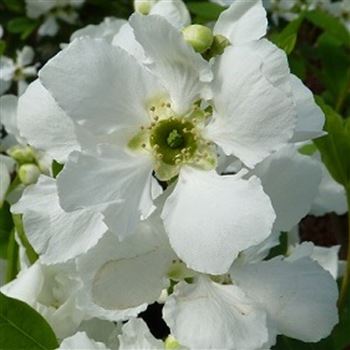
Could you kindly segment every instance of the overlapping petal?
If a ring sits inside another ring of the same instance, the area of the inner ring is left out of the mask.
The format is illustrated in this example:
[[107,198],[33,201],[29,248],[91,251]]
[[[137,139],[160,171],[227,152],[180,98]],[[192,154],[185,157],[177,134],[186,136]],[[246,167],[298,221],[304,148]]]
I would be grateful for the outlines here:
[[37,253],[41,255],[41,262],[48,264],[62,263],[69,260],[87,251],[94,246],[107,230],[107,228],[103,221],[103,215],[86,209],[79,210],[67,213],[60,207],[55,180],[42,175],[37,184],[27,188],[24,192],[20,200],[11,208],[12,212],[23,214],[23,218],[24,228],[27,236]]
[[261,0],[247,0],[243,1],[234,1],[229,8],[221,13],[213,29],[214,34],[220,34],[229,39],[230,43],[235,46],[244,44],[254,40],[257,40],[261,38],[266,34],[267,26],[267,17],[266,12],[262,4]]
[[48,153],[51,157],[59,162],[65,162],[72,151],[81,149],[75,133],[74,123],[57,104],[51,95],[42,85],[38,79],[31,84],[23,95],[19,98],[17,120],[20,133],[27,141],[31,145]]
[[251,173],[257,176],[261,180],[264,190],[270,198],[276,214],[276,220],[274,224],[274,229],[278,231],[288,231],[300,221],[309,212],[314,199],[317,193],[321,179],[321,168],[318,162],[307,156],[299,154],[296,147],[291,145],[285,147],[273,154],[257,165]]
[[246,265],[232,272],[232,277],[251,299],[255,300],[262,307],[266,310],[272,322],[271,326],[275,328],[278,333],[307,342],[316,342],[327,336],[338,321],[336,302],[338,294],[336,283],[330,274],[323,269],[318,263],[309,258],[305,257],[300,259],[288,261],[288,259],[282,260],[278,258],[269,261]]
[[204,84],[201,81],[208,81],[212,75],[209,64],[202,58],[200,54],[194,52],[192,47],[186,43],[181,33],[166,20],[160,16],[153,15],[145,16],[135,14],[130,17],[130,23],[133,28],[136,39],[142,46],[145,52],[146,57],[153,61],[148,66],[159,78],[162,83],[166,88],[174,104],[172,108],[179,114],[186,112],[192,103],[206,93]]
[[247,166],[252,167],[267,156],[274,150],[278,149],[292,137],[296,121],[296,114],[295,107],[290,88],[290,94],[285,91],[289,84],[289,72],[285,54],[279,49],[267,41],[263,40],[242,46],[227,48],[221,57],[214,63],[214,79],[212,84],[214,96],[214,103],[215,111],[213,121],[209,124],[207,129],[208,137],[221,146],[227,155],[234,155],[244,162]]
[[203,171],[185,167],[181,172],[175,189],[166,202],[162,214],[166,229],[168,233],[171,245],[177,254],[189,267],[199,271],[214,274],[221,274],[227,272],[235,257],[243,250],[262,241],[269,236],[275,217],[270,200],[264,192],[259,180],[252,176],[248,181],[241,179],[241,175],[218,176],[215,171]]
[[134,131],[143,124],[148,124],[149,120],[146,105],[149,99],[164,92],[155,78],[131,56],[125,51],[120,48],[113,46],[102,40],[96,40],[88,38],[82,38],[73,41],[69,46],[48,62],[40,72],[40,80],[49,91],[61,107],[74,121],[82,123],[94,133],[110,133],[116,130],[133,127]]
[[63,208],[69,211],[84,208],[95,208],[105,213],[107,225],[121,238],[133,233],[142,215],[147,217],[153,209],[152,190],[152,159],[146,154],[132,154],[120,147],[111,147],[103,144],[99,149],[99,155],[92,155],[85,153],[73,152],[57,180],[60,202]]
[[260,308],[240,290],[237,286],[229,285],[222,285],[215,283],[205,277],[201,277],[191,285],[181,281],[175,288],[175,292],[167,299],[163,311],[163,317],[172,331],[171,332],[180,343],[194,349],[240,349],[250,350],[257,349],[268,341],[268,330],[266,324],[266,313]]

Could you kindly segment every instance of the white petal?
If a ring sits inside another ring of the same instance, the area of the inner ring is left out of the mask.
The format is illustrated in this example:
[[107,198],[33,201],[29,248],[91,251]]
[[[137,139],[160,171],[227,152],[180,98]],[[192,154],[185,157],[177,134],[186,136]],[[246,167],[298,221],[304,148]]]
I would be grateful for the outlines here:
[[69,211],[81,208],[95,208],[103,211],[105,215],[107,224],[119,237],[124,237],[128,234],[132,234],[142,214],[147,216],[153,208],[152,193],[152,160],[148,155],[138,154],[130,154],[122,148],[117,147],[111,148],[106,146],[100,148],[99,156],[90,155],[85,153],[73,152],[63,170],[58,177],[58,191],[62,207]]
[[16,162],[11,158],[0,154],[0,203],[0,207],[2,206],[3,202],[5,199],[6,194],[11,182],[11,174],[14,170],[16,165]]
[[61,350],[108,350],[107,348],[103,343],[97,342],[89,338],[88,337],[85,332],[78,332],[72,336],[63,340],[58,349]]
[[5,96],[1,96],[0,100],[1,112],[1,123],[5,126],[6,132],[12,135],[20,142],[22,141],[20,137],[17,122],[17,113],[18,97],[13,95],[3,95]]
[[135,316],[146,308],[146,303],[153,303],[159,296],[163,288],[167,287],[166,274],[174,256],[167,242],[164,229],[153,221],[142,222],[138,227],[136,234],[120,242],[113,234],[106,234],[96,246],[78,260],[78,270],[84,282],[85,295],[80,303],[90,316],[100,317],[112,320],[124,320],[129,317]]
[[264,190],[270,198],[276,213],[276,220],[273,228],[278,231],[288,231],[304,217],[308,214],[312,203],[317,193],[321,178],[321,168],[319,163],[311,158],[300,154],[294,146],[286,146],[257,165],[251,173],[259,177],[262,183]]
[[261,0],[247,0],[243,1],[234,1],[229,8],[221,13],[214,27],[214,34],[220,34],[228,38],[232,45],[239,45],[244,44],[250,41],[257,40],[264,36],[266,34],[267,26],[267,17],[266,12],[262,4]]
[[302,258],[294,261],[282,260],[278,258],[270,261],[246,265],[232,272],[232,277],[251,299],[255,300],[267,311],[273,325],[279,333],[307,342],[316,342],[327,336],[338,321],[336,302],[338,295],[337,285],[333,277],[315,262],[308,258]]
[[33,18],[37,18],[43,14],[47,13],[48,12],[53,8],[55,7],[57,3],[56,1],[38,0],[25,0],[26,4],[26,10],[28,17]]
[[256,349],[263,345],[268,339],[268,334],[266,326],[266,314],[257,306],[238,288],[232,285],[222,285],[215,283],[204,277],[200,277],[198,281],[191,284],[187,284],[181,281],[175,288],[175,292],[168,298],[163,309],[163,318],[167,323],[176,339],[183,345],[195,349],[224,349],[251,350]]
[[23,67],[28,65],[31,63],[32,63],[34,56],[34,49],[28,46],[24,46],[23,49],[17,52],[17,64],[21,67]]
[[318,152],[312,157],[319,160],[322,171],[322,177],[317,194],[312,205],[310,213],[313,215],[320,216],[324,215],[327,213],[334,212],[339,215],[345,214],[348,210],[345,190],[344,187],[334,180],[326,167],[320,159],[319,153]]
[[7,81],[8,80],[3,80],[1,77],[1,73],[0,76],[0,96],[6,92],[11,86],[12,82],[11,80]]
[[90,24],[76,31],[71,35],[70,40],[71,42],[75,39],[84,37],[95,38],[101,38],[107,40],[108,42],[112,42],[113,37],[117,34],[122,26],[127,22],[124,20],[111,17],[106,17],[99,25]]
[[262,186],[257,178],[251,178],[247,181],[240,178],[240,175],[220,176],[213,171],[202,171],[191,168],[184,168],[181,172],[175,189],[166,202],[162,214],[171,245],[177,254],[190,268],[203,272],[214,274],[221,274],[226,272],[239,252],[263,241],[270,233],[275,216],[269,199],[262,190]]
[[[14,63],[13,60],[5,56],[1,56],[0,59],[0,77],[1,85],[3,85],[3,81],[5,82],[10,81],[12,80],[14,75],[15,71],[16,68]],[[6,90],[1,86],[1,90],[4,91]]]
[[103,222],[103,218],[102,214],[95,213],[90,210],[78,210],[74,212],[66,213],[59,205],[56,184],[54,179],[44,176],[42,176],[36,185],[26,188],[22,197],[11,209],[13,213],[24,213],[23,220],[25,230],[29,240],[38,254],[40,254],[43,263],[50,264],[64,262],[77,256],[85,252],[95,245],[107,230],[106,226]]
[[194,52],[193,48],[186,43],[181,33],[162,17],[154,15],[143,16],[138,14],[133,14],[130,19],[130,23],[134,30],[135,37],[142,46],[147,57],[151,59],[153,63],[148,66],[159,78],[169,93],[174,105],[174,109],[179,113],[186,112],[192,103],[203,94],[204,84],[200,81],[211,79],[211,73],[209,63],[202,58],[200,54]]
[[340,245],[329,247],[316,246],[311,242],[304,242],[291,248],[291,255],[288,260],[294,260],[298,259],[302,257],[309,257],[314,260],[318,262],[323,268],[331,274],[334,279],[338,278],[339,257],[338,256],[340,248]]
[[144,350],[148,349],[150,350],[157,349],[161,350],[164,349],[164,345],[162,341],[155,338],[150,332],[145,322],[141,319],[132,319],[122,327],[122,334],[118,336],[120,344],[119,346],[119,350]]
[[57,33],[59,29],[59,25],[58,24],[55,16],[51,15],[50,14],[40,26],[38,30],[38,34],[41,36],[55,36]]
[[287,94],[284,90],[289,82],[288,64],[284,53],[279,48],[264,40],[242,46],[227,48],[224,53],[214,64],[214,73],[215,77],[213,82],[214,102],[216,112],[213,121],[208,127],[208,137],[221,146],[227,155],[233,154],[239,158],[248,166],[252,167],[290,139],[292,135],[296,120],[295,108],[291,93]]
[[41,265],[39,262],[37,262],[27,269],[21,271],[15,279],[1,288],[1,292],[10,297],[18,299],[23,301],[30,305],[34,305],[34,304],[37,299],[44,284],[44,278]]
[[29,144],[48,153],[53,158],[60,162],[65,162],[72,151],[80,149],[74,129],[74,125],[70,118],[66,115],[46,89],[42,85],[39,80],[35,80],[28,88],[24,94],[20,97],[18,107],[18,125],[21,135],[25,137]]
[[297,142],[309,140],[324,135],[323,128],[324,121],[325,119],[324,114],[320,108],[316,103],[313,96],[312,92],[305,86],[301,80],[294,75],[291,75],[291,85],[296,106],[297,110],[297,123],[294,135],[291,141],[293,142]]
[[143,47],[140,44],[136,39],[132,28],[128,22],[122,26],[117,34],[113,37],[112,45],[120,47],[136,58],[140,62],[146,62],[147,60]]
[[158,15],[163,17],[177,29],[181,29],[191,23],[191,20],[189,12],[186,6],[182,0],[160,0],[151,8],[150,15]]
[[148,99],[162,92],[162,90],[153,76],[149,73],[131,56],[123,50],[113,46],[102,40],[97,40],[86,38],[82,38],[73,41],[69,46],[49,61],[39,73],[40,79],[64,111],[75,121],[82,122],[94,132],[109,133],[113,131],[127,127],[138,127],[145,123],[149,124],[149,119],[146,104]]

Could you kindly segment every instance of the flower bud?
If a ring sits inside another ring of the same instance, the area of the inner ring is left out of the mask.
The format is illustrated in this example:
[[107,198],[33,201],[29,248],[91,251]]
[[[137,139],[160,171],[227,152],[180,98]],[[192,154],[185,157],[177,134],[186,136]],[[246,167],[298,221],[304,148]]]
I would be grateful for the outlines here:
[[34,164],[24,164],[19,167],[18,175],[20,180],[24,185],[28,185],[33,184],[37,181],[41,173],[39,168]]
[[195,24],[186,27],[182,31],[185,41],[189,43],[194,49],[197,52],[202,53],[211,47],[213,40],[213,34],[211,30],[211,29],[202,25]]
[[215,35],[211,46],[209,50],[206,53],[207,59],[223,54],[224,51],[226,47],[230,45],[230,41],[225,37],[223,35],[217,34],[219,35]]
[[135,11],[144,15],[148,15],[153,6],[155,5],[156,1],[154,0],[134,0],[134,7]]
[[22,164],[27,163],[31,163],[35,161],[35,155],[33,149],[29,146],[16,145],[7,150],[8,155],[15,159],[18,163]]

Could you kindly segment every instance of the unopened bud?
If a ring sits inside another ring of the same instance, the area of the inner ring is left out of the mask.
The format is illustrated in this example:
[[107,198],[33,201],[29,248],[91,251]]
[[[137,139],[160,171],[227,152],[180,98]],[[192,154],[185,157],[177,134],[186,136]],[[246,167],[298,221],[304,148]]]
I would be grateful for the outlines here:
[[202,53],[211,47],[214,38],[211,29],[202,25],[195,24],[186,27],[182,31],[185,41],[189,43],[194,49],[197,52]]
[[19,167],[18,175],[20,180],[24,185],[28,185],[36,183],[41,173],[39,168],[34,164],[24,164]]
[[155,5],[156,1],[157,0],[134,0],[134,7],[135,11],[144,15],[148,15],[154,5]]
[[230,41],[225,37],[223,35],[217,34],[219,35],[215,35],[211,47],[206,54],[207,54],[208,58],[214,57],[219,55],[223,54],[224,51],[226,47],[230,45]]
[[31,163],[35,161],[35,155],[33,150],[30,146],[26,146],[16,145],[7,150],[8,155],[15,159],[18,163],[22,164],[27,163]]

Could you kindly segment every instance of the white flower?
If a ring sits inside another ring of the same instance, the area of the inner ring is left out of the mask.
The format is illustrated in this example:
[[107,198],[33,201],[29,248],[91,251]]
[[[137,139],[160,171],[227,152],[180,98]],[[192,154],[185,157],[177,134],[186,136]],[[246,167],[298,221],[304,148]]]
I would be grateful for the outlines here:
[[279,256],[272,260],[240,265],[234,265],[230,272],[230,277],[233,284],[220,285],[203,276],[199,277],[191,285],[181,281],[175,288],[175,292],[166,302],[163,311],[163,316],[173,334],[180,343],[191,348],[199,348],[252,349],[266,349],[275,343],[276,335],[282,334],[308,342],[316,342],[328,335],[338,320],[336,302],[338,292],[334,279],[314,261],[307,257],[298,259],[293,257],[285,258]]
[[41,256],[41,261],[46,264],[52,264],[65,262],[87,251],[94,246],[107,230],[101,214],[88,210],[78,210],[67,214],[59,205],[56,184],[55,180],[45,176],[41,176],[38,181],[37,185],[26,188],[21,199],[10,208],[13,213],[19,213],[23,214],[23,223],[27,237],[37,253]]
[[10,88],[13,81],[17,82],[18,95],[22,95],[27,86],[26,79],[37,75],[37,65],[29,65],[32,63],[34,56],[34,52],[32,48],[28,46],[24,46],[22,50],[18,50],[16,55],[16,59],[14,62],[11,58],[4,56],[0,57],[0,96]]
[[145,322],[141,319],[132,319],[122,327],[122,334],[118,335],[119,343],[119,350],[152,350],[156,349],[160,350],[164,349],[163,341],[155,338],[150,332]]
[[317,195],[315,198],[310,211],[311,215],[321,216],[327,213],[334,212],[339,215],[345,214],[348,210],[347,206],[346,195],[344,187],[338,183],[334,180],[324,164],[322,163],[320,155],[317,150],[312,156],[313,159],[317,160],[322,168],[322,178],[321,182],[319,186]]
[[[292,94],[284,92],[289,83],[289,70],[284,53],[265,40],[229,47],[213,66],[214,80],[207,84],[211,74],[209,65],[185,43],[181,34],[165,20],[158,16],[133,15],[130,21],[137,39],[150,63],[145,68],[124,51],[105,42],[85,39],[76,40],[45,66],[40,73],[40,79],[64,111],[77,123],[82,124],[94,135],[104,135],[104,144],[96,147],[94,152],[84,149],[82,153],[73,153],[58,179],[58,191],[63,208],[69,211],[79,208],[95,207],[104,213],[107,225],[122,238],[134,231],[140,217],[147,217],[152,209],[152,171],[160,180],[168,180],[179,174],[178,183],[165,205],[162,215],[172,245],[179,256],[191,267],[205,272],[216,273],[226,272],[235,257],[242,250],[261,241],[269,235],[274,218],[273,210],[257,179],[252,176],[248,181],[241,179],[241,175],[220,177],[215,172],[215,144],[223,148],[226,154],[233,154],[252,167],[290,139],[293,133],[296,112]],[[209,101],[213,109],[213,115],[208,115],[210,108],[205,110]],[[208,99],[208,87],[212,92],[212,99]],[[222,210],[218,210],[216,203],[222,203]],[[238,27],[231,32],[240,32]],[[82,192],[81,187],[88,189]]]
[[134,0],[135,11],[140,13],[144,15],[158,15],[164,17],[170,23],[178,29],[180,29],[190,24],[191,20],[189,12],[186,6],[182,0]]
[[269,157],[254,168],[251,173],[260,178],[265,192],[269,195],[276,214],[276,220],[274,224],[274,230],[278,232],[287,232],[293,228],[301,219],[309,213],[312,204],[317,194],[321,180],[321,164],[310,157],[299,154],[296,146],[290,145],[283,148]]
[[137,233],[119,243],[114,234],[108,233],[88,252],[78,258],[77,265],[78,273],[84,284],[84,291],[78,303],[90,316],[114,321],[125,320],[138,314],[146,309],[147,305],[156,301],[164,288],[168,287],[167,273],[173,260],[177,258],[170,248],[158,211],[149,218],[138,225]]
[[72,336],[63,340],[58,349],[59,350],[83,350],[81,349],[88,350],[108,350],[108,348],[103,343],[94,341],[94,340],[89,338],[86,334],[85,332],[77,332]]
[[1,288],[1,292],[11,297],[24,301],[40,313],[48,322],[52,327],[56,335],[60,338],[66,337],[74,333],[84,317],[84,312],[76,307],[76,298],[81,284],[75,275],[73,264],[45,266],[39,260],[30,267],[21,271],[15,279]]
[[72,151],[81,149],[77,140],[77,132],[73,123],[58,105],[48,91],[42,85],[39,80],[36,80],[29,85],[25,93],[19,98],[16,116],[16,123],[20,133],[31,146],[44,151],[51,157],[61,163],[65,162]]
[[112,42],[113,37],[118,33],[120,29],[126,22],[125,20],[111,17],[106,17],[100,24],[96,25],[90,24],[85,27],[78,30],[73,33],[70,38],[70,41],[73,41],[75,39],[84,37],[95,38],[102,38],[108,41],[108,42]]
[[338,256],[340,248],[340,245],[329,247],[316,246],[311,242],[303,242],[299,244],[291,244],[288,248],[288,254],[293,256],[295,258],[309,257],[317,262],[323,268],[330,273],[335,280],[339,277],[339,269],[340,261]]
[[164,342],[153,337],[144,321],[141,319],[132,319],[125,324],[124,324],[119,333],[118,338],[118,344],[106,345],[106,343],[96,341],[88,334],[84,332],[78,332],[72,336],[63,340],[60,345],[59,350],[67,349],[65,350],[107,350],[111,349],[126,350],[145,350],[164,349]]
[[27,17],[36,19],[44,15],[44,21],[39,28],[38,33],[43,36],[47,35],[49,36],[53,36],[58,32],[59,26],[57,19],[61,20],[68,23],[73,24],[77,21],[78,17],[76,10],[77,9],[82,6],[85,1],[86,0],[26,0],[26,7]]

